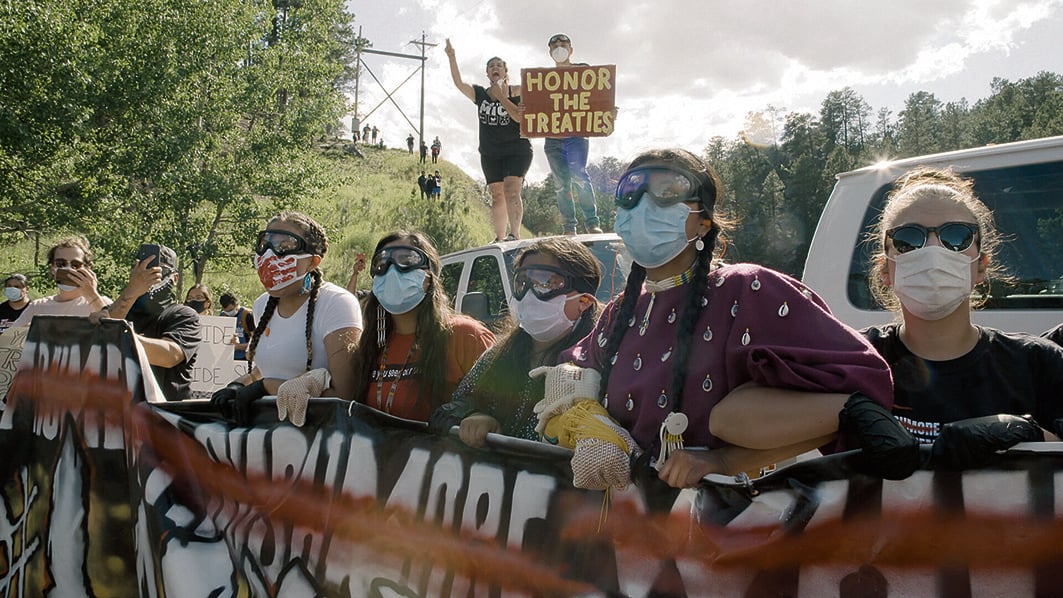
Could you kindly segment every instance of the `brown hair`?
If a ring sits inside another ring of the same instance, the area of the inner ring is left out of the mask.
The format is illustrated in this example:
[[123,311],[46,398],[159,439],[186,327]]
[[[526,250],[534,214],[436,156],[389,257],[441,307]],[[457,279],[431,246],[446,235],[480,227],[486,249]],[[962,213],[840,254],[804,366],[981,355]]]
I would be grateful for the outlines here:
[[938,169],[922,166],[908,172],[896,181],[879,218],[866,241],[870,244],[872,260],[868,281],[873,297],[885,308],[896,311],[901,307],[891,287],[886,282],[888,240],[885,233],[895,226],[899,213],[925,199],[940,199],[949,201],[967,210],[978,224],[979,232],[975,239],[980,255],[988,260],[980,296],[975,305],[981,305],[988,299],[991,279],[1006,279],[1005,271],[994,259],[1001,243],[1001,237],[996,228],[993,212],[974,195],[973,180],[957,174],[950,169]]
[[[376,245],[373,256],[390,243],[401,240],[414,247],[421,249],[429,259],[428,289],[424,298],[417,306],[416,342],[420,345],[421,374],[418,401],[427,398],[433,410],[450,398],[446,394],[445,372],[453,312],[441,278],[441,263],[439,254],[427,235],[418,231],[397,230],[385,235]],[[381,308],[378,298],[372,292],[365,301],[363,338],[358,348],[355,369],[355,379],[356,387],[354,400],[366,403],[373,374],[386,347],[378,344],[376,334],[379,326],[384,325],[389,336],[394,332],[393,316]],[[382,323],[379,318],[382,312],[384,319]]]
[[83,237],[78,236],[64,237],[57,242],[49,249],[47,257],[49,266],[53,263],[56,250],[60,248],[69,248],[80,249],[83,253],[83,261],[86,267],[92,267],[94,255],[91,250],[88,240]]

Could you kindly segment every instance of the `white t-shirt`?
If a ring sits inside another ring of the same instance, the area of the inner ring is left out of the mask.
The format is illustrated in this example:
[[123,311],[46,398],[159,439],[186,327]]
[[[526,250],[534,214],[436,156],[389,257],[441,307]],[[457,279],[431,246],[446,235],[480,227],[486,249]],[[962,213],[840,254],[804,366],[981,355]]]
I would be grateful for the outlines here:
[[[94,311],[89,304],[88,300],[80,295],[69,301],[56,301],[57,295],[34,299],[11,325],[12,327],[19,326],[29,326],[33,316],[42,315],[87,316]],[[112,301],[107,297],[101,295],[104,305],[109,305]]]
[[[254,366],[258,368],[264,378],[289,379],[306,372],[306,317],[309,301],[306,301],[291,317],[285,318],[275,311],[267,324],[266,330],[257,345],[254,355]],[[329,362],[323,339],[330,333],[345,328],[356,328],[360,330],[363,326],[361,308],[357,298],[347,290],[325,281],[320,288],[316,299],[312,335],[312,346],[313,352],[312,369],[327,368]],[[253,310],[256,322],[260,322],[269,297],[268,293],[263,293],[254,301]]]

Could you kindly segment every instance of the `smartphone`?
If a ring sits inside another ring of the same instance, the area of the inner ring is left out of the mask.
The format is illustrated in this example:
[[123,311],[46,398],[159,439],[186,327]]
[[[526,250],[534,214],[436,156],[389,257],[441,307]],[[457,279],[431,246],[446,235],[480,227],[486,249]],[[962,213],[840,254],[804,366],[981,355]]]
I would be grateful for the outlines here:
[[151,260],[147,263],[147,267],[152,267],[159,266],[159,260],[160,246],[157,244],[142,244],[139,249],[136,256],[138,262],[147,259]]
[[78,283],[71,278],[72,268],[56,268],[55,279],[57,283],[73,286],[79,286]]

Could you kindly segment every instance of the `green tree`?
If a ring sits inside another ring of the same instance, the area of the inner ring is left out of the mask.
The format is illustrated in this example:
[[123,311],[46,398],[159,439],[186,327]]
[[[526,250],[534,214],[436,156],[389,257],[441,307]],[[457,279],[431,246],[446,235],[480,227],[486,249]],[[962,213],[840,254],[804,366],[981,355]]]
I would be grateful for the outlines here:
[[909,95],[905,102],[905,106],[899,114],[898,133],[898,148],[903,156],[912,156],[930,153],[936,151],[940,148],[941,110],[941,103],[932,93],[921,91]]

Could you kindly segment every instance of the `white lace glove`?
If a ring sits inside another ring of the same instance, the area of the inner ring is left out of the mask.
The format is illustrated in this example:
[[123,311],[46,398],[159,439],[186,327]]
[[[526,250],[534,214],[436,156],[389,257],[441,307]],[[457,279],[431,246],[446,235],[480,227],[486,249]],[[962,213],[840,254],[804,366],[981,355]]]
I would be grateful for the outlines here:
[[[614,434],[590,435],[577,440],[571,462],[573,474],[573,485],[579,488],[594,490],[605,490],[611,487],[617,490],[625,490],[631,483],[631,459],[641,454],[641,450],[626,429],[621,426],[606,414],[597,414],[593,416],[599,426],[605,426]],[[626,447],[616,444],[617,437],[625,443]]]
[[331,382],[331,377],[327,369],[319,368],[310,371],[282,383],[278,389],[276,402],[279,420],[283,421],[290,415],[292,423],[299,427],[304,425],[309,397],[319,397]]
[[600,373],[594,369],[584,368],[569,363],[555,366],[541,366],[533,369],[528,373],[531,378],[545,376],[544,398],[534,406],[533,411],[538,417],[536,432],[542,436],[547,422],[553,417],[565,411],[578,400],[588,399],[597,402],[601,379]]

